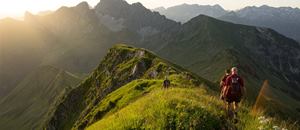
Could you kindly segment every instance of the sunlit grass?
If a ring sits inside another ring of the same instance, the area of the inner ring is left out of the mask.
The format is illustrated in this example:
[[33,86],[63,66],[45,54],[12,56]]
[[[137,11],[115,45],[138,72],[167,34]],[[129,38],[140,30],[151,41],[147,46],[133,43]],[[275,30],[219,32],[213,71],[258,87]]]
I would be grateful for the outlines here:
[[222,104],[212,97],[207,96],[205,89],[195,88],[186,89],[182,88],[172,88],[167,90],[159,89],[155,90],[142,98],[117,112],[106,118],[96,123],[87,129],[90,129],[132,129],[138,128],[145,129],[166,129],[170,128],[187,129],[191,128],[210,129],[217,129],[221,128],[221,123],[222,121],[221,116],[223,115],[220,109]]
[[250,107],[243,105],[239,113],[239,121],[236,125],[230,120],[226,118],[226,115],[223,109],[223,103],[214,96],[209,94],[209,93],[203,86],[199,87],[192,87],[186,88],[178,87],[167,89],[160,88],[160,82],[152,82],[152,91],[141,97],[134,102],[103,118],[86,129],[91,130],[97,130],[102,129],[106,130],[131,129],[201,129],[205,130],[228,129],[232,128],[248,130],[267,130],[275,128],[280,128],[295,129],[300,128],[289,123],[279,122],[272,118],[264,117],[262,112],[255,115],[251,114]]

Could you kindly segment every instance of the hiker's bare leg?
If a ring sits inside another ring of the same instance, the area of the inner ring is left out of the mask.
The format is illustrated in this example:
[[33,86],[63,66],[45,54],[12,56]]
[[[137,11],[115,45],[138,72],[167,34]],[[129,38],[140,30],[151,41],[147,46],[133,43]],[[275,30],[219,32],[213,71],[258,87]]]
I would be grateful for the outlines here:
[[231,118],[232,116],[233,109],[232,105],[233,104],[228,102],[227,107],[227,112],[229,117]]
[[235,102],[234,105],[234,111],[237,112],[238,112],[239,106],[237,102]]
[[238,102],[234,102],[234,112],[233,110],[234,114],[234,118],[237,118],[238,108],[239,110]]
[[224,98],[223,100],[224,106],[224,110],[226,110],[227,104],[226,100]]

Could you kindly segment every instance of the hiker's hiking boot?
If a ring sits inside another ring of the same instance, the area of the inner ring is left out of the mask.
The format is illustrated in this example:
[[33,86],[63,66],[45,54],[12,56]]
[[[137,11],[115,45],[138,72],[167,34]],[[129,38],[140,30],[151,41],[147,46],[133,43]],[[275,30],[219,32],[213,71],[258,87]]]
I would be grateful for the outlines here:
[[232,119],[233,117],[234,119],[234,112],[232,110],[228,110],[227,114],[228,118]]
[[234,118],[233,121],[234,124],[237,124],[239,120],[236,118]]
[[234,117],[233,122],[234,124],[238,123],[238,113],[236,112],[234,112]]
[[238,112],[234,112],[234,117],[237,118],[238,116]]

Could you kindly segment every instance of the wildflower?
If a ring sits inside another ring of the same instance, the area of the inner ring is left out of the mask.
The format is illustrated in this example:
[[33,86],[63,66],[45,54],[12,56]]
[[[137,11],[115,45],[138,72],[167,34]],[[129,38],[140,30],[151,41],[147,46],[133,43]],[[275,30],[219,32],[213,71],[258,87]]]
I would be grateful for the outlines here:
[[271,120],[267,118],[261,118],[259,122],[261,124],[265,124],[269,122]]
[[264,120],[260,120],[259,122],[260,124],[264,124],[265,123]]
[[268,118],[266,119],[265,120],[266,123],[270,121],[270,119]]
[[263,126],[259,126],[258,128],[259,130],[263,130],[265,128]]
[[266,118],[263,116],[258,117],[259,120],[264,120]]
[[280,127],[276,126],[273,126],[273,129],[276,130],[280,130]]

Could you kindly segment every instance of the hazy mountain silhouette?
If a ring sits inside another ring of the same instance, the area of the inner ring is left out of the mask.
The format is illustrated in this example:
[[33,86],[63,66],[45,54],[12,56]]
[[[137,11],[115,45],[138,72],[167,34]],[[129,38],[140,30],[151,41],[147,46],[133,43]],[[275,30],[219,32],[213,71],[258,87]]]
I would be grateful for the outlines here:
[[265,5],[258,7],[254,6],[250,6],[234,11],[230,11],[224,10],[221,6],[217,5],[213,6],[205,5],[199,5],[195,4],[193,5],[185,4],[174,6],[166,9],[161,7],[153,10],[157,11],[167,17],[176,21],[184,23],[197,16],[201,14],[209,16],[223,20],[240,24],[272,28],[280,33],[285,35],[298,41],[300,41],[300,9],[298,8],[284,7],[280,7],[276,8]]

